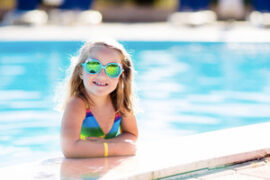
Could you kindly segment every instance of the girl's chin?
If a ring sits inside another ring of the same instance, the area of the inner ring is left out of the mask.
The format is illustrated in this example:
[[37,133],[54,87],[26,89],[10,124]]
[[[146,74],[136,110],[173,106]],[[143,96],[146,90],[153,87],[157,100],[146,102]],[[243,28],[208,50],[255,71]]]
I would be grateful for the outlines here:
[[89,92],[90,96],[103,97],[107,96],[112,92],[107,90],[105,91],[99,90],[96,90]]

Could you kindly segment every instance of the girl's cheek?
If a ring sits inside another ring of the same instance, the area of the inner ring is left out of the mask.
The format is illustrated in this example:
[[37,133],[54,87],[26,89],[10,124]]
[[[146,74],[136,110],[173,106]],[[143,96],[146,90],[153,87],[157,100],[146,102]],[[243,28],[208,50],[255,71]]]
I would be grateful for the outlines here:
[[114,83],[117,84],[119,83],[119,78],[115,79],[114,78]]

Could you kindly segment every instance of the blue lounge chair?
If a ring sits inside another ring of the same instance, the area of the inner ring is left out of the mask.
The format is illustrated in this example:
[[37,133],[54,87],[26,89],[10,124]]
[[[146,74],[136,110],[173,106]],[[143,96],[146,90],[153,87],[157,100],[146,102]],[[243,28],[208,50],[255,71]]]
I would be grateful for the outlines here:
[[63,3],[59,6],[58,10],[53,13],[51,17],[49,13],[49,15],[51,20],[55,22],[57,22],[64,25],[81,24],[97,24],[101,22],[102,20],[102,16],[100,12],[91,9],[93,4],[94,0],[63,0]]
[[17,0],[17,8],[15,8],[19,11],[27,11],[36,9],[41,0]]
[[269,19],[270,13],[270,0],[252,0],[251,2],[253,7],[253,11],[249,16],[249,20],[251,23],[252,24],[258,27],[268,27],[269,29],[270,25]]
[[60,7],[60,9],[65,10],[89,10],[91,8],[92,0],[64,0],[63,4]]
[[192,11],[207,10],[209,5],[209,0],[180,0],[179,4],[178,5],[178,11],[190,11],[188,12]]
[[270,12],[270,0],[253,0],[252,3],[253,7],[255,11],[264,12]]
[[[41,0],[17,0],[17,4],[16,8],[12,11],[8,12],[5,16],[2,22],[3,25],[9,25],[13,24],[20,25],[37,25],[46,24],[48,19],[47,13],[43,10],[39,10],[37,9],[39,4],[41,3]],[[31,18],[34,17],[36,18]]]
[[209,10],[209,4],[210,4],[209,0],[179,0],[177,12],[172,13],[168,18],[168,21],[175,25],[183,25],[194,26],[198,26],[215,22],[216,20],[216,15],[214,11]]

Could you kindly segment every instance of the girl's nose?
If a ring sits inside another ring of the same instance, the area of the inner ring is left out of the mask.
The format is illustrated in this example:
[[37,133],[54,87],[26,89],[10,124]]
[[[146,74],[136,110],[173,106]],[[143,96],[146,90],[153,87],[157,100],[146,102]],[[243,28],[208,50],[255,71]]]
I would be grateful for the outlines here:
[[103,76],[101,77],[105,76],[104,77],[107,75],[105,71],[105,69],[101,69],[101,70],[98,74],[98,76]]

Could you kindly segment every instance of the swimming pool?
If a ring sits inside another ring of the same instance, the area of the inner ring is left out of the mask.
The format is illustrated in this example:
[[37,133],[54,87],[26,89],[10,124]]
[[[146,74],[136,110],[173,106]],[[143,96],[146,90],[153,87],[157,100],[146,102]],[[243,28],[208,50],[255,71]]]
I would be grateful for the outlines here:
[[[125,41],[122,42],[133,57],[134,65],[137,72],[135,81],[137,94],[139,98],[139,109],[137,116],[141,138],[156,139],[165,135],[172,136],[193,134],[263,122],[270,121],[270,43],[231,43],[215,42],[211,43],[201,42],[155,42]],[[71,56],[75,55],[82,43],[77,41],[52,41],[40,42],[36,41],[30,42],[25,41],[17,42],[8,41],[0,43],[0,161],[0,167],[17,163],[34,160],[43,157],[60,153],[59,140],[59,135],[61,119],[61,114],[53,110],[54,106],[53,101],[55,86],[63,78]]]

